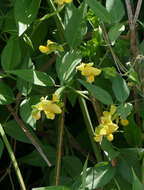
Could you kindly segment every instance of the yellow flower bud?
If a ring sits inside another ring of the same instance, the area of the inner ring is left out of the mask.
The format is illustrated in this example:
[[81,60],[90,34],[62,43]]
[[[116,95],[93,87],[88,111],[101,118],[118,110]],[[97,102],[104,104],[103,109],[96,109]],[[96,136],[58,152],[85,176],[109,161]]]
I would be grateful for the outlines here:
[[129,122],[127,119],[122,119],[122,117],[120,121],[121,125],[126,126],[130,123]]
[[114,137],[113,136],[112,134],[108,134],[110,135],[106,136],[107,140],[112,141]]

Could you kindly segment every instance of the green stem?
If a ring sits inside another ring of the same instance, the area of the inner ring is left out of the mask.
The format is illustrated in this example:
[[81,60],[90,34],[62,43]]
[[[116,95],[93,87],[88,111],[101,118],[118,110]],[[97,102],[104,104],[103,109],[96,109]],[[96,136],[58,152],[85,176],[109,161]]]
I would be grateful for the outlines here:
[[88,134],[91,142],[94,153],[97,160],[97,162],[101,162],[102,160],[102,158],[99,146],[96,143],[93,138],[94,136],[94,132],[92,124],[89,113],[87,107],[86,103],[84,99],[85,98],[79,97],[79,101],[82,112],[85,122],[85,123],[87,127]]
[[24,183],[23,178],[21,174],[20,169],[19,169],[17,161],[11,147],[9,142],[7,138],[3,129],[2,125],[0,123],[0,133],[2,137],[4,142],[7,149],[13,165],[17,176],[22,190],[26,190],[25,184]]
[[63,32],[65,29],[65,27],[59,14],[59,13],[56,8],[53,2],[53,0],[47,0],[48,4],[50,2],[52,8],[56,14],[57,18]]

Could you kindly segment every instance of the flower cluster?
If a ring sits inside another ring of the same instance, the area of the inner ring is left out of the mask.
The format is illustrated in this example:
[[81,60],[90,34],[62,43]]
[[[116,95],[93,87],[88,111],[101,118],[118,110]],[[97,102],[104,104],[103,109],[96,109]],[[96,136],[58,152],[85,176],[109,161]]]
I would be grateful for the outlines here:
[[62,105],[60,101],[56,95],[57,94],[53,94],[52,96],[52,100],[47,100],[47,96],[46,98],[43,97],[41,98],[39,103],[35,105],[32,106],[32,114],[33,118],[36,118],[34,119],[39,120],[41,116],[41,111],[44,111],[45,114],[48,119],[52,119],[52,121],[55,117],[55,114],[61,114],[62,111],[61,108]]
[[59,5],[61,5],[65,3],[71,3],[73,1],[71,0],[56,0]]
[[91,62],[87,64],[83,63],[81,63],[81,65],[75,68],[78,70],[80,70],[82,75],[86,77],[87,82],[91,83],[94,82],[94,77],[100,75],[101,74],[101,70],[97,68],[93,67],[93,64],[95,63]]
[[65,50],[63,49],[62,45],[58,45],[57,43],[50,40],[49,41],[48,39],[47,44],[46,46],[42,45],[39,46],[39,49],[42,53],[49,54],[53,52],[60,51],[60,52]]
[[[119,117],[116,112],[115,114],[117,107],[115,105],[111,105],[110,111],[108,112],[109,111],[105,111],[104,110],[103,115],[100,119],[101,122],[100,123],[98,127],[96,127],[95,132],[94,140],[97,142],[101,142],[103,137],[105,137],[110,141],[112,141],[114,137],[113,138],[113,133],[117,131],[119,127],[118,125],[119,119]],[[125,119],[120,118],[120,123],[124,126],[128,125],[128,121],[129,120]],[[116,120],[116,123],[113,122],[113,120]]]

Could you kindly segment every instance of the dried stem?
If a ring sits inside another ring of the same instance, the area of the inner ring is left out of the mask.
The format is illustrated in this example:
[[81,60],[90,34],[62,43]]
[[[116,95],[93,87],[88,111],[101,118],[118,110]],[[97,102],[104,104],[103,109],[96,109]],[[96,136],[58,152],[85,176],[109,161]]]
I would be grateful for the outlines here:
[[30,133],[26,127],[25,126],[23,122],[18,116],[14,109],[13,109],[11,105],[9,105],[7,106],[9,110],[17,122],[21,127],[24,132],[27,136],[38,151],[49,167],[51,167],[51,164],[47,158],[43,151],[34,138]]

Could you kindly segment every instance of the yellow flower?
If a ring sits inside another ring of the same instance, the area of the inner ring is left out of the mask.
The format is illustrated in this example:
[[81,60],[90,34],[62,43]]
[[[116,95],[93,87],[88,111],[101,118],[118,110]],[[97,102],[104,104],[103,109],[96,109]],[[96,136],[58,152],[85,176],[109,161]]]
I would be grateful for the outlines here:
[[38,104],[33,106],[33,110],[32,113],[34,114],[32,114],[35,119],[38,119],[36,118],[40,119],[40,115],[37,115],[40,114],[41,111],[45,111],[43,112],[45,113],[47,118],[49,119],[53,119],[55,118],[55,114],[60,114],[62,111],[60,107],[57,103],[59,103],[59,101],[58,97],[54,94],[52,96],[52,100],[47,100],[47,99],[42,97],[40,100],[40,104],[39,102]]
[[112,141],[114,137],[113,138],[113,134],[116,130],[117,132],[118,126],[118,125],[114,123],[113,123],[112,119],[112,115],[115,113],[116,109],[116,108],[113,104],[110,109],[110,112],[106,111],[103,112],[103,116],[100,119],[100,125],[97,127],[96,127],[94,139],[97,142],[101,142],[102,138],[105,137],[110,141]]
[[73,1],[71,0],[56,0],[59,5],[62,5],[64,3],[71,3]]
[[42,53],[49,54],[56,51],[64,51],[63,47],[61,46],[63,45],[58,45],[57,43],[50,40],[49,41],[48,39],[47,44],[46,46],[42,45],[39,46],[39,49]]
[[129,122],[127,119],[122,119],[121,117],[120,121],[121,125],[126,126],[130,123]]
[[91,83],[94,82],[94,77],[100,75],[101,71],[101,70],[94,67],[93,66],[94,63],[93,62],[86,64],[85,63],[81,63],[81,65],[75,68],[78,70],[80,70],[82,75],[86,77],[87,82]]

